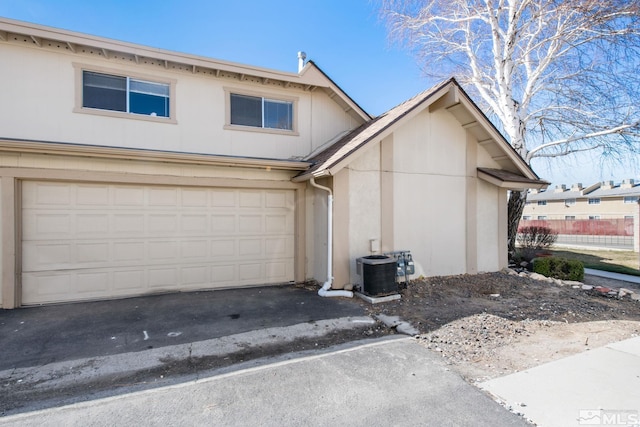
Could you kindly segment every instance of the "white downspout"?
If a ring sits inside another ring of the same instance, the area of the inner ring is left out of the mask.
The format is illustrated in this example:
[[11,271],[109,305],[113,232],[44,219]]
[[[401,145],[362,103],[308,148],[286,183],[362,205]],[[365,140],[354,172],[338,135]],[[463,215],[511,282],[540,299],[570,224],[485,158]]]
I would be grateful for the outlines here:
[[332,250],[333,208],[333,194],[331,189],[316,183],[313,177],[310,180],[310,184],[314,187],[327,192],[328,193],[327,206],[327,277],[326,281],[318,292],[319,295],[323,297],[341,296],[348,297],[353,297],[353,292],[342,290],[330,290],[333,279],[332,272]]

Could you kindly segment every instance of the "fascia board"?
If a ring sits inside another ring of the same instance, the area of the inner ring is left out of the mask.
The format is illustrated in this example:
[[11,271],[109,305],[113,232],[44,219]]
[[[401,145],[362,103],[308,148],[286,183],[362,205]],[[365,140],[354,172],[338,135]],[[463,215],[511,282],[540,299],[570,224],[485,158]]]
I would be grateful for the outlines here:
[[483,180],[498,187],[513,190],[523,191],[529,189],[543,189],[548,187],[548,183],[541,181],[538,183],[526,183],[514,181],[505,180],[501,180],[495,177],[480,170],[477,170],[477,177]]
[[30,153],[37,154],[62,155],[78,157],[88,157],[114,159],[121,159],[160,162],[168,162],[186,164],[192,164],[257,168],[268,168],[280,170],[303,171],[309,168],[310,162],[273,159],[212,155],[193,153],[184,153],[114,147],[97,146],[68,143],[22,140],[6,138],[0,138],[0,152]]

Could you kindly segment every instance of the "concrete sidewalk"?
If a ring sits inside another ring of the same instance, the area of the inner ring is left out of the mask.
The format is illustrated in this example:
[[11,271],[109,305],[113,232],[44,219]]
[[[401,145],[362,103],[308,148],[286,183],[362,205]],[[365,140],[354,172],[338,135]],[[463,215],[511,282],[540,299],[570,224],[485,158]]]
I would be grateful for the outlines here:
[[586,274],[605,278],[622,281],[636,284],[640,285],[640,276],[635,276],[624,274],[618,273],[599,270],[585,268],[584,272]]
[[404,426],[526,426],[525,421],[507,410],[447,368],[440,357],[408,338],[400,339],[385,339],[324,354],[303,357],[175,385],[39,411],[0,418],[0,426],[101,426],[124,425],[146,426],[185,425],[247,426],[322,426],[343,425],[368,427],[385,425]]
[[582,353],[507,376],[481,383],[480,387],[537,424],[546,427],[564,427],[586,425],[606,425],[627,426],[640,425],[640,336]]

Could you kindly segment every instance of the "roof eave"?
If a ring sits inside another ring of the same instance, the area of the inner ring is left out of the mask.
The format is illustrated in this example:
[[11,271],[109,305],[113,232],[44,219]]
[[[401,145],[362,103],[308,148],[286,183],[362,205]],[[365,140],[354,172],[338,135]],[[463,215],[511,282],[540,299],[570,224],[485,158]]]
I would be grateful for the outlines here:
[[157,162],[168,162],[186,164],[195,164],[213,166],[229,166],[278,170],[301,171],[307,170],[311,164],[303,161],[245,157],[215,155],[196,153],[185,153],[142,149],[88,145],[71,143],[27,140],[7,138],[0,138],[0,152],[26,153],[99,158],[133,160]]
[[477,177],[498,187],[516,191],[524,191],[530,189],[543,189],[548,187],[550,183],[546,181],[538,179],[529,179],[524,177],[521,179],[511,179],[499,177],[489,171],[485,168],[477,168]]

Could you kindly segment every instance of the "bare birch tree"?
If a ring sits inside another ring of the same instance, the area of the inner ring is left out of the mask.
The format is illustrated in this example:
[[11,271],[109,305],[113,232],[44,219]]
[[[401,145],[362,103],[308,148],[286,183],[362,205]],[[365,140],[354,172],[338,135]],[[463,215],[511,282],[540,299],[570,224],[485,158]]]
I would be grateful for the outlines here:
[[[553,158],[596,149],[605,159],[639,153],[640,118],[640,3],[635,0],[381,0],[381,12],[388,25],[392,39],[402,42],[415,52],[428,76],[440,78],[455,77],[486,111],[498,127],[502,129],[517,152],[529,163],[535,158]],[[509,251],[514,250],[518,224],[526,201],[526,192],[511,192],[509,202]]]

